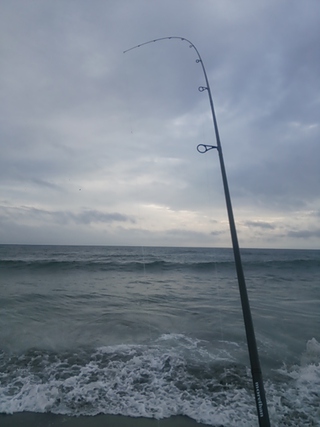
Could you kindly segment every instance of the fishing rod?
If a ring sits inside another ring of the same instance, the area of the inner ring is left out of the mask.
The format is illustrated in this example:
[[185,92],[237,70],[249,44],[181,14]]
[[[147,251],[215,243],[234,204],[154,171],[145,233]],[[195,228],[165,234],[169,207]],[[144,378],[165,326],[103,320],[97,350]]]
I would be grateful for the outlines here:
[[258,418],[260,427],[270,427],[269,417],[260,363],[256,341],[251,313],[240,253],[230,194],[229,189],[224,161],[219,133],[210,86],[204,64],[198,50],[194,44],[187,39],[182,37],[171,36],[159,38],[142,43],[124,51],[124,53],[151,43],[166,40],[177,39],[189,43],[189,47],[194,49],[197,55],[196,63],[200,64],[202,68],[206,84],[206,86],[201,86],[197,89],[201,92],[207,91],[209,99],[217,145],[198,144],[197,148],[198,152],[205,153],[212,149],[216,149],[218,151],[223,184],[228,215],[232,243],[238,281],[241,302],[246,334],[253,384],[253,388],[256,402]]

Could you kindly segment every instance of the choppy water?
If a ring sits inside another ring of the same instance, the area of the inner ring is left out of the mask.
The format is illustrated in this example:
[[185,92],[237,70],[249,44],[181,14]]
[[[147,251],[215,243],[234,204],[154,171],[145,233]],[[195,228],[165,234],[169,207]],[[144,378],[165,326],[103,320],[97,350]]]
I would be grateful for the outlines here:
[[[202,423],[229,426],[257,426],[257,419],[237,282],[231,249],[33,246],[4,246],[0,247],[0,413],[12,413],[21,411],[46,412],[73,415],[94,415],[100,413],[162,418],[177,415],[186,415]],[[263,373],[271,421],[274,426],[320,426],[320,251],[242,250],[242,256]]]

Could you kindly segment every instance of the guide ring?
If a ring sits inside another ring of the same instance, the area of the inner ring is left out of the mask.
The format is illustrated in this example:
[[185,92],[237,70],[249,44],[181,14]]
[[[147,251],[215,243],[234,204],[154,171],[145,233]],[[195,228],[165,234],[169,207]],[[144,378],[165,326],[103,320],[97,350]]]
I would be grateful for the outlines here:
[[197,147],[197,151],[202,154],[203,154],[210,150],[215,148],[218,149],[218,147],[216,146],[209,145],[203,144],[199,144]]

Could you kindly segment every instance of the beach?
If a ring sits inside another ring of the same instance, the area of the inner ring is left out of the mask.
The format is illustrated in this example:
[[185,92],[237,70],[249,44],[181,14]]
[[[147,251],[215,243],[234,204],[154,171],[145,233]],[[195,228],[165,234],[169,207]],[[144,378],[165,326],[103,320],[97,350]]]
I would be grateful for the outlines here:
[[136,418],[120,416],[104,415],[98,415],[94,417],[77,417],[65,416],[48,413],[49,414],[27,413],[18,413],[13,415],[1,415],[0,418],[1,426],[6,427],[110,427],[174,427],[202,427],[203,425],[189,418],[180,416],[174,417],[167,419],[160,420],[141,418]]

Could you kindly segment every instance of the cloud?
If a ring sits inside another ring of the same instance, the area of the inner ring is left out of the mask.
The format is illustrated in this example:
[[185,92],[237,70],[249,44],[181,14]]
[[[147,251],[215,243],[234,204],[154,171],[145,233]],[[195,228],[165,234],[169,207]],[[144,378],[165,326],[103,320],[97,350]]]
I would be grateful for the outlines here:
[[0,213],[2,220],[13,221],[39,223],[39,222],[43,223],[50,222],[65,225],[69,223],[80,224],[85,224],[87,225],[96,223],[109,224],[116,222],[122,222],[135,223],[136,221],[134,217],[129,215],[124,215],[120,213],[109,213],[93,210],[86,209],[76,213],[69,211],[50,211],[27,206],[15,207],[0,206]]
[[[8,241],[18,230],[21,236],[25,230],[25,240],[53,242],[70,240],[85,244],[103,241],[124,244],[146,240],[153,244],[209,245],[214,232],[214,244],[230,246],[218,156],[216,150],[200,156],[195,149],[199,143],[216,145],[207,94],[198,92],[198,86],[206,84],[195,52],[185,41],[169,40],[153,43],[123,54],[125,49],[152,39],[175,35],[190,39],[200,51],[208,76],[214,100],[231,194],[239,233],[245,246],[319,246],[320,238],[299,238],[287,231],[316,229],[315,219],[307,215],[309,211],[319,211],[320,154],[319,83],[320,61],[318,52],[320,4],[317,0],[308,0],[308,7],[296,0],[280,2],[273,0],[233,2],[204,1],[201,6],[190,0],[136,1],[87,1],[50,2],[14,0],[0,4],[1,75],[0,132],[1,147],[0,172],[3,206],[12,208],[0,232]],[[108,227],[108,237],[100,231],[104,224]],[[57,233],[56,224],[63,225],[63,233]],[[289,216],[287,229],[282,219]],[[164,206],[169,209],[155,209],[150,206]],[[171,230],[184,230],[180,234]]]
[[271,229],[271,230],[275,229],[275,226],[272,224],[268,222],[258,221],[247,221],[243,224],[249,227],[265,229]]
[[87,210],[75,215],[73,213],[72,217],[75,221],[84,224],[89,224],[93,222],[107,223],[120,222],[124,222],[135,223],[136,221],[133,216],[120,214],[121,213],[105,213],[94,210]]
[[301,239],[318,239],[320,236],[320,228],[313,230],[304,230],[292,231],[288,232],[288,236],[291,237]]

